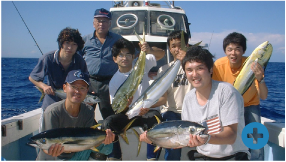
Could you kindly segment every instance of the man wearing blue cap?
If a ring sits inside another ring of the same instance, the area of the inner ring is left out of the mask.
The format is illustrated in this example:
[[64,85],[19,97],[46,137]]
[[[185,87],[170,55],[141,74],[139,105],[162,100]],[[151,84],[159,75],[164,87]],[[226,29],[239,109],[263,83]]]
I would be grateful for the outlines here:
[[[86,73],[84,73],[80,70],[73,70],[69,72],[63,85],[63,89],[66,94],[67,98],[61,101],[55,103],[48,106],[44,113],[43,124],[43,131],[57,128],[76,127],[90,127],[96,124],[94,117],[94,111],[92,107],[82,102],[86,96],[88,91],[89,85],[89,75]],[[48,150],[40,150],[38,155],[37,160],[67,160],[71,159],[74,160],[75,152],[65,152],[64,147],[60,143],[52,145]],[[104,144],[109,144],[113,142],[115,138],[115,136],[109,128],[105,131],[107,135],[105,139]],[[85,159],[76,159],[77,160],[88,160],[90,152],[85,155]],[[80,157],[83,158],[83,156]]]
[[92,33],[83,37],[85,43],[84,47],[80,53],[85,59],[90,76],[90,81],[91,85],[90,86],[89,91],[94,93],[94,95],[98,96],[101,101],[99,104],[101,114],[104,120],[110,115],[114,114],[110,104],[109,93],[109,89],[108,85],[110,80],[114,74],[118,69],[117,64],[113,61],[112,56],[111,49],[113,45],[118,39],[123,38],[120,35],[110,32],[109,29],[111,25],[111,13],[105,9],[101,8],[96,10],[94,14],[93,25],[96,30]]

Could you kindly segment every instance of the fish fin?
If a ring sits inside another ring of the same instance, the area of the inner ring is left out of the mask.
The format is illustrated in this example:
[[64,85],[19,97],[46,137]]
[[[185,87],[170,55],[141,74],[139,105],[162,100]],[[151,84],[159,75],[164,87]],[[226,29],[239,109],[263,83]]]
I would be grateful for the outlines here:
[[145,28],[143,24],[143,36],[142,41],[145,42]]
[[132,127],[133,132],[134,132],[138,139],[138,147],[137,158],[140,152],[141,146],[141,142],[139,138],[140,138],[140,136],[138,132],[134,129]]
[[93,147],[90,149],[96,152],[101,152],[95,147]]
[[161,121],[155,114],[155,117],[157,121],[158,124],[162,122]]
[[41,96],[38,102],[39,103],[42,101],[45,95],[44,91],[42,90],[44,89],[39,88],[41,87],[35,86],[41,93]]
[[124,127],[122,132],[124,132],[120,134],[120,135],[127,144],[129,145],[129,143],[128,139],[126,135],[126,132],[132,124],[136,119],[135,117],[131,122],[130,122]]
[[154,150],[154,153],[158,151],[160,148],[159,146],[156,146]]
[[[138,35],[136,31],[135,30],[135,34],[137,38],[141,44],[143,43],[143,39]],[[144,31],[143,29],[143,34],[145,34]],[[144,37],[145,40],[145,35],[143,35]]]
[[187,50],[187,49],[184,37],[184,31],[181,31],[181,49],[186,52]]
[[202,41],[199,42],[193,45],[194,46],[199,46],[200,45]]
[[97,124],[92,126],[89,128],[95,129],[101,126],[103,124]]

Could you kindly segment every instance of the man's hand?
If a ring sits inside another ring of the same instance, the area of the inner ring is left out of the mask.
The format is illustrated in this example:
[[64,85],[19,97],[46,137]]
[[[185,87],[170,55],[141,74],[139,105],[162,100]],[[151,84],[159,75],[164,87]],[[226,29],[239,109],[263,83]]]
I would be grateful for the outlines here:
[[106,145],[112,143],[115,139],[115,134],[110,130],[112,129],[106,129],[106,137],[103,143]]
[[141,108],[139,114],[139,116],[141,116],[147,113],[150,109],[148,108]]
[[256,79],[259,81],[261,81],[263,79],[264,71],[264,70],[260,64],[256,62],[254,62],[251,64],[251,68],[254,74]]
[[181,61],[181,63],[184,58],[186,54],[186,52],[180,49],[178,54],[176,54],[176,59]]
[[45,153],[51,156],[56,157],[63,153],[64,151],[64,146],[61,146],[63,145],[56,143],[58,144],[55,144],[51,145],[48,151],[48,153],[45,149],[44,151]]
[[44,93],[50,95],[55,95],[54,91],[51,86],[45,85],[43,88]]
[[190,134],[190,139],[188,145],[190,147],[194,147],[203,145],[207,142],[208,138],[208,136],[203,136],[205,137],[198,135],[194,135]]
[[146,42],[142,43],[144,44],[139,43],[139,45],[141,49],[141,51],[143,51],[147,53],[151,53],[152,48],[150,48],[149,44]]
[[147,142],[145,143],[152,144],[152,140],[151,142],[147,137],[147,131],[146,131],[140,135],[140,141]]

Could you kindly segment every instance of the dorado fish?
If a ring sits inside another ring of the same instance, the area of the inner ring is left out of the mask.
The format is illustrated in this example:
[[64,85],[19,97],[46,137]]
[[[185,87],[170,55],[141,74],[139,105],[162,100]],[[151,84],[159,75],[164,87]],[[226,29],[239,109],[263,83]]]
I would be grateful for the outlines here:
[[138,115],[140,111],[140,108],[149,108],[156,103],[161,96],[166,92],[173,82],[175,78],[180,67],[181,63],[178,59],[177,61],[172,64],[163,74],[163,75],[158,78],[155,80],[153,82],[138,99],[129,106],[130,107],[126,114],[130,120],[133,117]]
[[[86,103],[93,104],[95,104],[101,101],[100,100],[98,97],[91,95],[87,94],[83,102]],[[66,94],[62,89],[58,89],[56,90],[55,91],[55,95],[62,99],[66,99]],[[42,94],[40,99],[39,102],[40,103],[43,99],[45,95],[44,91],[40,88],[36,86],[36,87]]]
[[234,87],[243,95],[248,89],[252,84],[255,78],[255,76],[252,70],[251,69],[251,64],[254,62],[259,63],[265,69],[270,58],[272,54],[273,48],[271,44],[267,41],[258,46],[252,53],[245,61],[243,65],[243,67],[241,71],[237,77],[234,83]]
[[49,149],[51,145],[58,143],[62,144],[64,146],[64,150],[67,152],[77,152],[90,149],[97,151],[99,151],[95,148],[100,145],[104,141],[106,136],[106,133],[107,132],[92,128],[58,128],[42,132],[30,138],[30,142],[28,144],[34,147],[35,147],[47,150]]
[[[144,73],[146,57],[146,52],[141,51],[139,57],[134,66],[131,72],[128,77],[124,82],[118,89],[114,96],[112,103],[112,108],[116,114],[121,112],[125,110],[127,106],[128,102],[128,99],[134,95],[143,77]],[[143,40],[135,31],[135,33],[141,44],[143,44],[145,41],[145,33],[143,28]]]

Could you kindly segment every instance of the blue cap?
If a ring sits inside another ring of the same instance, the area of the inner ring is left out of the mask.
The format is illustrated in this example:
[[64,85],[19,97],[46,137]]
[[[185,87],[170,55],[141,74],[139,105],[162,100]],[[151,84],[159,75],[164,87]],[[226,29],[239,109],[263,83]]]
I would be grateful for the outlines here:
[[99,9],[97,9],[94,14],[94,18],[101,17],[105,17],[109,19],[111,19],[111,13],[107,10],[103,8]]
[[89,75],[86,73],[84,73],[80,70],[73,70],[69,72],[66,78],[65,82],[69,83],[70,84],[78,80],[82,80],[86,82],[87,85],[89,85]]

